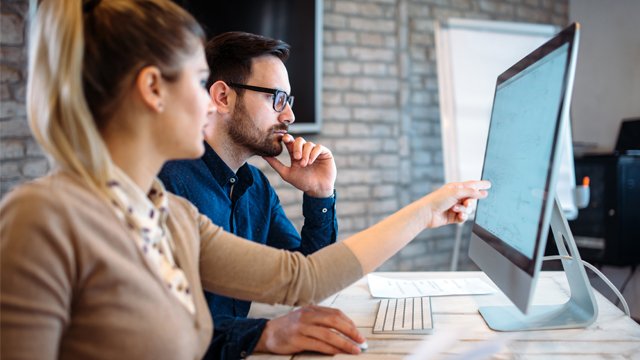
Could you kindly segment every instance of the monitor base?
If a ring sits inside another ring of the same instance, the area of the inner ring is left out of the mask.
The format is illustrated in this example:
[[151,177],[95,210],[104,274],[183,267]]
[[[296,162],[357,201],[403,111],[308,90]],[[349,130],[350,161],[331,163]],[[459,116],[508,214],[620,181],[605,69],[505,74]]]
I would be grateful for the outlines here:
[[568,281],[571,297],[566,303],[558,305],[532,305],[527,314],[523,314],[518,308],[512,305],[504,306],[495,306],[481,307],[479,311],[490,328],[499,331],[518,331],[571,328],[581,328],[586,327],[593,323],[597,316],[598,310],[594,295],[583,265],[575,241],[562,211],[557,197],[554,204],[550,223],[559,254],[565,258],[561,260]]

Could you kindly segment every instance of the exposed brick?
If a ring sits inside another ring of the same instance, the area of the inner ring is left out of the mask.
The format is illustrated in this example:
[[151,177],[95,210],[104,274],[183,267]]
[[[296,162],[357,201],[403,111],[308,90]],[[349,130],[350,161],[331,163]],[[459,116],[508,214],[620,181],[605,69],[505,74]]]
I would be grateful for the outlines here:
[[374,106],[395,106],[397,103],[397,99],[396,94],[373,93],[368,94],[369,99],[369,103],[373,105]]
[[467,10],[471,9],[473,4],[471,0],[451,0],[452,7],[456,9],[463,10]]
[[358,119],[365,120],[375,120],[389,122],[397,122],[399,117],[399,113],[397,109],[387,109],[365,108],[355,108],[354,111],[354,117]]
[[380,154],[373,159],[372,165],[379,168],[397,168],[399,161],[399,155],[397,154]]
[[368,31],[384,33],[390,33],[395,31],[396,25],[393,20],[377,20],[357,18],[349,18],[348,21],[348,27],[355,30]]
[[26,86],[25,82],[18,82],[18,83],[10,85],[11,89],[12,89],[13,99],[16,100],[21,103],[26,103]]
[[534,9],[520,6],[516,9],[516,13],[519,18],[525,18],[533,21],[534,22],[543,22],[547,19],[548,13],[538,9]]
[[[12,100],[6,100],[8,101],[3,101],[0,107],[0,119],[3,119],[15,117],[21,117],[26,116],[26,109],[25,104]],[[1,134],[4,131],[0,131]]]
[[340,44],[356,44],[357,42],[357,33],[352,31],[348,31],[344,30],[346,31],[335,31],[334,35],[335,41],[334,39],[335,43]]
[[352,122],[348,124],[347,125],[347,134],[349,135],[360,136],[369,136],[371,133],[371,126],[367,124],[363,123],[356,122]]
[[43,153],[42,149],[38,143],[34,140],[30,139],[30,140],[26,141],[26,155],[30,157],[43,157],[44,155],[44,151]]
[[[0,191],[3,195],[8,193],[14,188],[24,182],[22,181],[24,180],[5,180],[3,179],[0,183]],[[1,178],[1,174],[0,172],[0,176]]]
[[388,152],[398,152],[400,146],[399,145],[398,141],[394,139],[385,139],[383,142],[383,151]]
[[346,93],[345,96],[345,104],[348,105],[363,105],[368,104],[368,100],[367,96],[363,93],[356,93],[350,92],[352,93]]
[[349,184],[379,184],[382,182],[380,170],[374,169],[346,169],[342,170],[340,175],[335,182],[342,185]]
[[373,214],[386,214],[391,213],[399,209],[398,203],[396,199],[385,199],[387,200],[375,201],[370,209]]
[[354,47],[350,49],[350,54],[353,59],[360,61],[373,61],[392,62],[395,60],[396,54],[394,50],[390,49],[382,49],[359,47]]
[[330,46],[325,46],[323,53],[326,58],[333,59],[343,59],[348,58],[349,54],[349,50],[346,46],[342,46],[332,45]]
[[352,185],[350,186],[343,186],[343,190],[345,194],[344,196],[340,196],[341,199],[348,200],[353,200],[351,199],[360,200],[366,200],[370,198],[370,187],[361,185]]
[[351,113],[351,109],[346,107],[345,107],[334,106],[323,110],[323,115],[326,119],[339,120],[349,120],[352,118]]
[[333,151],[338,154],[355,154],[353,153],[377,154],[381,152],[382,148],[382,142],[380,139],[372,138],[354,138],[347,139],[340,139],[336,140],[336,145]]
[[417,32],[420,33],[433,33],[434,31],[434,20],[432,19],[424,19],[416,20],[418,19],[411,21],[412,29],[412,30]]
[[361,45],[372,46],[380,46],[378,47],[384,46],[385,42],[385,38],[382,34],[372,33],[360,33],[359,36],[359,41]]
[[17,14],[6,13],[2,12],[0,15],[0,43],[3,45],[20,45],[24,43],[24,34],[25,30],[24,21],[22,17]]
[[4,160],[5,159],[12,159],[19,158],[23,157],[25,153],[25,149],[24,142],[20,140],[0,140],[0,159]]
[[2,160],[4,161],[0,161],[0,179],[5,180],[15,179],[19,179],[21,174],[20,175],[19,162],[16,160],[6,161]]
[[327,136],[341,136],[345,134],[346,132],[346,128],[347,124],[343,123],[325,122],[322,126],[322,133]]
[[25,48],[21,46],[6,46],[2,45],[0,48],[0,57],[3,63],[7,63],[15,65],[19,65],[21,64],[26,68],[27,56],[27,52]]
[[347,17],[343,15],[331,14],[324,14],[323,19],[323,25],[325,28],[332,29],[342,29],[346,28],[347,22]]
[[368,17],[382,17],[384,14],[383,8],[379,5],[370,3],[354,2],[345,1],[341,1],[336,3],[335,12],[340,13]]
[[21,78],[22,78],[20,69],[17,69],[17,68],[4,65],[0,65],[0,82],[3,83],[13,83],[21,80]]
[[[284,206],[283,207],[283,208],[285,212],[292,221],[296,220],[296,219],[300,222],[303,217],[302,216],[302,209],[300,203],[292,205]],[[300,229],[300,227],[297,228]]]
[[398,126],[393,124],[374,124],[370,125],[370,132],[372,136],[376,136],[381,137],[379,136],[388,137],[397,137],[398,135]]
[[376,155],[372,154],[360,153],[356,153],[348,155],[348,167],[351,169],[370,169],[371,167],[372,160]]
[[0,101],[4,101],[12,99],[12,95],[10,90],[8,84],[4,83],[1,83],[0,86]]
[[353,89],[363,91],[386,92],[397,92],[399,88],[398,80],[390,78],[357,78],[353,80]]
[[323,88],[326,89],[343,90],[341,91],[348,90],[351,86],[352,81],[350,78],[333,76],[325,76],[323,80]]
[[48,162],[44,159],[36,159],[32,160],[28,160],[23,166],[21,170],[22,174],[26,176],[31,178],[41,176],[47,172],[49,167]]
[[389,65],[382,63],[366,63],[364,64],[363,65],[363,73],[366,75],[382,76],[390,74],[389,73]]
[[[30,129],[27,122],[25,118],[14,118],[4,121],[0,121],[0,138],[17,137],[22,137],[30,135]],[[4,110],[0,110],[0,112],[4,112]],[[2,107],[4,108],[4,102]]]
[[350,75],[361,74],[362,72],[362,66],[360,63],[354,62],[341,62],[341,63],[337,65],[337,73],[340,75]]
[[330,75],[334,75],[336,72],[336,65],[335,61],[330,61],[325,59],[323,62],[323,73],[325,76]]
[[411,45],[419,45],[426,46],[433,45],[434,43],[434,38],[433,34],[429,33],[430,34],[424,33],[416,33],[411,35]]

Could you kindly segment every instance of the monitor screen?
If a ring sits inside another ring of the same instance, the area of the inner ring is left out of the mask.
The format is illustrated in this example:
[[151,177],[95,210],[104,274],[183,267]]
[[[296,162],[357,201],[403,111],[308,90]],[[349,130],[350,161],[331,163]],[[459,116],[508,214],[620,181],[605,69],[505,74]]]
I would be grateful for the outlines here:
[[525,57],[499,76],[496,85],[482,173],[482,178],[491,181],[492,185],[490,196],[478,202],[469,248],[469,256],[522,312],[527,312],[537,279],[549,231],[552,209],[557,206],[555,190],[561,162],[563,133],[569,128],[568,111],[575,69],[577,24],[573,24]]
[[526,267],[533,260],[536,247],[542,232],[548,229],[541,229],[542,222],[536,220],[542,217],[545,203],[549,198],[548,186],[558,122],[557,118],[560,111],[567,62],[568,44],[564,44],[521,72],[498,85],[496,89],[483,170],[482,178],[492,182],[491,196],[478,203],[475,223],[489,234],[500,252],[514,259],[515,263]]

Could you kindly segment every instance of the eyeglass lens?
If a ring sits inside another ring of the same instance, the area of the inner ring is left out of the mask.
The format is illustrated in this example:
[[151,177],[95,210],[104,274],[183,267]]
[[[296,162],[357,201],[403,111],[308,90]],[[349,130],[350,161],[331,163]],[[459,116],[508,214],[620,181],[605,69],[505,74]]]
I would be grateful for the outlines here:
[[293,96],[287,96],[286,92],[278,91],[275,97],[274,102],[274,106],[275,110],[279,112],[284,110],[286,103],[289,103],[290,107],[292,107],[294,98]]

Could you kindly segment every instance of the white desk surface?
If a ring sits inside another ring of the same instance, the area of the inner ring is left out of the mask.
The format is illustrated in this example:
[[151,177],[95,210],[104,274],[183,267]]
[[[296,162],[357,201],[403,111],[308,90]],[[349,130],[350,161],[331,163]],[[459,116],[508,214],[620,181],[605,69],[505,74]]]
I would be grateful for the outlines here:
[[[494,355],[492,359],[534,359],[538,360],[573,359],[640,359],[640,326],[600,294],[595,292],[599,310],[597,321],[586,329],[576,329],[533,331],[512,333],[514,337],[501,351]],[[367,338],[369,349],[356,359],[402,359],[413,351],[423,339],[432,335],[373,335],[372,329],[379,300],[371,297],[365,277],[347,288],[325,300],[320,304],[340,309],[355,322],[362,334]],[[432,308],[435,334],[439,329],[448,329],[457,331],[457,342],[450,348],[436,359],[448,359],[471,348],[480,341],[492,338],[498,333],[488,328],[478,311],[478,306],[506,304],[510,303],[501,292],[489,295],[432,297]],[[562,272],[542,272],[534,298],[534,304],[557,304],[566,302],[568,298],[567,282]],[[493,285],[483,272],[378,272],[379,275],[404,278],[435,278],[480,277]],[[271,318],[285,313],[292,308],[284,306],[272,306],[254,303],[248,316]],[[251,356],[250,360],[293,359],[297,360],[325,358],[331,357],[312,353],[302,353],[292,356],[257,354]],[[356,358],[348,355],[337,355],[335,359]]]

